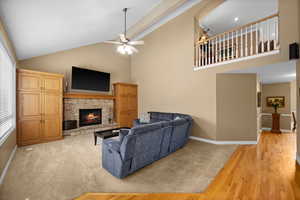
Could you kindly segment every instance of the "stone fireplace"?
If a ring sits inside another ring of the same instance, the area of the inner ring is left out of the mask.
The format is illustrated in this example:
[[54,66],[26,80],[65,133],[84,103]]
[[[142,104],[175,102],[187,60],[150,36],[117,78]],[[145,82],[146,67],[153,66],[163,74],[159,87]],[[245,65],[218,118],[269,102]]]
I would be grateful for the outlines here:
[[92,133],[95,131],[111,127],[117,125],[113,121],[113,111],[114,101],[110,99],[93,99],[71,98],[64,98],[64,120],[77,120],[77,128],[69,130],[64,130],[63,132],[65,136],[72,135],[87,134]]
[[85,126],[101,124],[102,122],[102,109],[79,109],[79,125],[80,127]]

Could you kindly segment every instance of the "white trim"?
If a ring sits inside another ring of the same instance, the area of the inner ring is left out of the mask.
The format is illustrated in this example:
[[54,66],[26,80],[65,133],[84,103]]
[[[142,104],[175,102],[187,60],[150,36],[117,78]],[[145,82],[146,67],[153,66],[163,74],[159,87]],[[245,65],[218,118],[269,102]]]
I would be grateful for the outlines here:
[[193,140],[195,140],[199,141],[213,144],[222,145],[237,144],[242,145],[257,144],[257,141],[219,141],[208,139],[192,136],[188,137]]
[[10,165],[15,155],[17,149],[17,145],[16,145],[10,155],[10,156],[0,177],[0,185],[2,184],[7,172]]
[[[292,115],[291,114],[281,113],[283,114],[279,113],[281,115],[279,116],[287,117],[291,117]],[[261,115],[267,116],[271,116],[273,114],[271,113],[261,113]]]
[[262,130],[260,128],[257,138],[257,143],[258,145],[262,132]]
[[16,131],[15,128],[16,130],[15,122],[14,120],[13,124],[14,123],[12,127],[6,132],[5,133],[1,139],[0,137],[0,147],[4,142],[5,144],[5,142],[10,135],[15,131]]
[[[292,130],[282,129],[279,130],[283,133],[292,133]],[[263,131],[271,131],[271,128],[263,127],[260,129]]]
[[280,52],[280,50],[275,50],[265,53],[263,53],[256,55],[244,57],[236,59],[231,60],[218,63],[208,65],[204,66],[194,67],[194,71],[203,70],[209,68],[215,67],[228,64],[242,61],[256,58],[272,55],[281,53]]
[[299,166],[300,164],[300,154],[296,153],[296,160],[298,164]]

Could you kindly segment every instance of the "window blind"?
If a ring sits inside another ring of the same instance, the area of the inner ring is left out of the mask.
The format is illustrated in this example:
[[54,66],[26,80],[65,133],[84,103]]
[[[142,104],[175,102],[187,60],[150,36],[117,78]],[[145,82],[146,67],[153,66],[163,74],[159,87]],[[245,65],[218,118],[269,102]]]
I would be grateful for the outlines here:
[[0,141],[7,135],[12,128],[14,128],[15,122],[15,113],[14,115],[15,105],[14,101],[15,97],[15,70],[14,63],[6,50],[0,39]]

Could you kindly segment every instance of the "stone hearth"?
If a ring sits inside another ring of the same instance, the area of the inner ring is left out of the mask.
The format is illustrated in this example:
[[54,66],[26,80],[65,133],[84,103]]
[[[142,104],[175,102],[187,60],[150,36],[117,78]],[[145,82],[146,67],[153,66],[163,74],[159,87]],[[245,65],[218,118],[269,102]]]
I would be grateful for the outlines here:
[[[114,103],[113,100],[99,99],[87,99],[74,98],[70,99],[64,99],[64,120],[77,120],[77,129],[67,130],[63,132],[65,136],[76,135],[92,133],[95,131],[104,129],[116,126],[117,125],[116,123],[112,123],[113,115],[113,107]],[[79,109],[102,109],[102,123],[98,125],[93,125],[81,127],[79,127]]]

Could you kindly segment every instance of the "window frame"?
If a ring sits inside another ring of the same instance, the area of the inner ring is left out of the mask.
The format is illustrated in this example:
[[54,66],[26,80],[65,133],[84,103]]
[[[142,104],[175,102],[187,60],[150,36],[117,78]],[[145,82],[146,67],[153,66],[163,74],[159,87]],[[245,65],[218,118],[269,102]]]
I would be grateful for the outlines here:
[[5,40],[4,40],[2,35],[0,35],[0,51],[4,51],[8,56],[12,65],[12,72],[11,76],[12,80],[12,125],[7,131],[2,134],[4,135],[0,135],[0,146],[2,146],[2,144],[6,142],[7,138],[15,131],[16,127],[16,61],[9,50],[6,46]]

